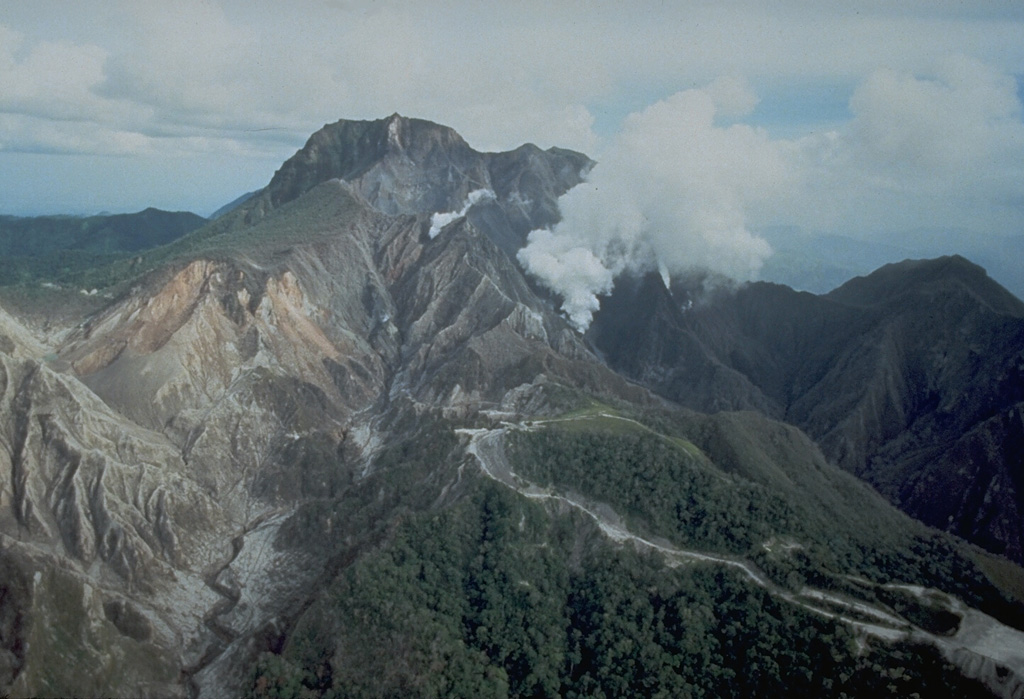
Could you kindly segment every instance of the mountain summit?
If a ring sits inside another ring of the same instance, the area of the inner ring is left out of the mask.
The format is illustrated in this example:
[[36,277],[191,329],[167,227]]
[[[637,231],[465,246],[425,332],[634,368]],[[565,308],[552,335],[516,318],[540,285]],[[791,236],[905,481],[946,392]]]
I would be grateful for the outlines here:
[[[298,197],[316,185],[331,179],[360,182],[359,189],[369,201],[385,213],[391,214],[449,210],[464,198],[468,190],[489,185],[489,177],[482,165],[484,160],[452,129],[422,120],[405,118],[395,114],[388,118],[374,121],[340,121],[326,126],[311,136],[305,145],[277,171],[261,197],[272,209]],[[452,191],[460,188],[467,189],[459,196]]]
[[930,436],[965,440],[1017,397],[1004,349],[1017,346],[1016,305],[960,260],[883,270],[879,278],[821,297],[755,284],[708,300],[652,277],[622,281],[584,338],[529,283],[514,258],[529,231],[558,221],[557,201],[593,164],[582,154],[527,145],[507,153],[478,153],[446,127],[395,115],[384,120],[328,124],[280,168],[266,188],[198,231],[114,265],[86,271],[108,284],[79,315],[58,301],[82,295],[61,283],[16,289],[19,300],[44,299],[29,317],[0,314],[0,691],[13,695],[254,696],[704,696],[1018,693],[1024,673],[1024,573],[1011,562],[911,519],[858,478],[894,454],[925,475],[946,456],[918,448]]
[[337,178],[348,184],[361,199],[380,212],[389,215],[460,211],[471,191],[486,190],[494,192],[502,213],[483,227],[499,245],[513,253],[523,246],[530,228],[553,224],[558,218],[557,197],[581,181],[582,176],[594,163],[577,152],[554,148],[544,151],[530,144],[506,153],[481,153],[472,149],[453,129],[422,120],[395,115],[376,121],[341,121],[325,126],[311,137],[304,146],[277,171],[268,186],[244,208],[249,224],[322,183]]

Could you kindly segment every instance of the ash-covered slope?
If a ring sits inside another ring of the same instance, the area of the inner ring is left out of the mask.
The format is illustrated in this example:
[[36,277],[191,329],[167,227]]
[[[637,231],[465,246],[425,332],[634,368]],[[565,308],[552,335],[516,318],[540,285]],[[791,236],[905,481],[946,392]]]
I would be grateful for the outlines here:
[[181,670],[200,657],[203,615],[219,597],[203,583],[203,572],[223,555],[223,535],[231,526],[218,500],[189,475],[180,451],[163,434],[145,429],[113,411],[74,377],[52,367],[53,354],[10,316],[0,312],[0,537],[0,687],[12,696],[104,695],[113,693],[172,696],[182,693]]
[[[868,481],[894,503],[921,520],[1021,562],[1024,533],[1021,447],[1021,408],[1024,392],[1024,305],[965,259],[955,257],[890,265],[820,297],[763,282],[713,294],[685,311],[686,291],[669,292],[655,275],[624,285],[605,304],[590,333],[613,365],[676,401],[701,410],[753,409],[799,426],[812,436],[831,460]],[[646,339],[637,347],[620,344],[625,337]]]
[[[832,466],[800,430],[752,412],[698,415],[662,400],[611,370],[525,279],[512,254],[527,232],[557,217],[555,203],[590,163],[579,153],[525,147],[503,154],[478,154],[444,127],[396,116],[375,122],[338,122],[317,133],[260,194],[194,234],[102,275],[117,280],[104,307],[48,333],[45,345],[15,319],[0,315],[0,465],[11,488],[0,491],[0,555],[6,567],[0,607],[0,693],[182,696],[337,694],[348,696],[529,696],[543,695],[864,693],[892,683],[901,693],[1015,691],[1024,668],[1024,635],[994,618],[1020,625],[1021,607],[1009,590],[1016,568],[993,582],[996,562],[906,518],[856,479]],[[463,211],[469,193],[482,188],[495,192],[433,232],[434,214]],[[660,339],[649,351],[674,351]]]

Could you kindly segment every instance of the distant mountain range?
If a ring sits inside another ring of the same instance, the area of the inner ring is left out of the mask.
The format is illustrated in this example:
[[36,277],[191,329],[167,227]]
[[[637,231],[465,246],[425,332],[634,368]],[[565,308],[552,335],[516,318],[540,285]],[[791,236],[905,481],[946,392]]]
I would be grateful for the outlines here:
[[904,232],[888,241],[824,234],[812,234],[792,228],[778,227],[758,231],[772,245],[773,253],[766,261],[759,275],[762,279],[817,293],[826,293],[856,276],[863,276],[883,265],[908,259],[931,258],[959,254],[984,267],[990,276],[1018,297],[1024,297],[1024,267],[1017,262],[1024,257],[1024,235],[986,236],[968,235],[961,231],[927,230]]
[[559,220],[558,200],[594,165],[583,153],[525,145],[507,153],[479,153],[448,127],[394,115],[377,121],[339,121],[318,131],[260,190],[194,231],[0,286],[0,694],[35,695],[457,697],[556,696],[1019,696],[1024,689],[1024,572],[1021,568],[1020,405],[1024,305],[972,263],[956,257],[891,265],[820,296],[765,282],[737,287],[651,275],[620,279],[584,336],[557,312],[558,300],[527,278],[515,259],[529,232]]
[[168,244],[206,224],[207,220],[190,212],[170,212],[149,208],[138,213],[102,215],[84,217],[62,216],[20,217],[0,216],[0,286],[58,279],[73,269],[94,266],[144,250]]

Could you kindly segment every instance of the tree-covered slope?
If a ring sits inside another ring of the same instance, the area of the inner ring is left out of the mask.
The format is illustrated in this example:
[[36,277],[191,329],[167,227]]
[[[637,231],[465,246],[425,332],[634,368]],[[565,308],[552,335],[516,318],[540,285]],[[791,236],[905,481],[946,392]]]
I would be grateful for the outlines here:
[[624,283],[604,304],[590,335],[614,367],[678,402],[700,410],[753,409],[798,426],[818,442],[828,458],[872,484],[890,500],[928,524],[948,530],[1021,562],[1024,531],[1019,416],[1024,386],[1024,305],[963,257],[892,264],[821,297],[764,282],[710,293],[691,305],[687,288],[666,289],[656,274]]
[[[903,591],[902,584],[938,585],[1010,619],[1019,612],[951,542],[909,522],[853,478],[834,470],[825,476],[845,485],[851,496],[839,512],[803,519],[831,493],[809,493],[799,482],[804,467],[793,467],[794,487],[787,493],[720,469],[715,460],[729,460],[728,450],[708,444],[709,452],[678,435],[691,431],[699,440],[705,418],[678,423],[670,413],[648,413],[644,422],[602,410],[470,429],[435,421],[410,450],[399,444],[382,452],[382,469],[355,490],[384,488],[405,504],[406,515],[388,524],[377,523],[379,534],[337,532],[334,545],[309,544],[346,564],[327,578],[288,630],[269,639],[248,673],[253,696],[735,696],[801,694],[809,696],[940,696],[985,695],[992,689],[965,677],[940,650],[945,639],[957,639],[963,619],[936,591],[932,600]],[[345,505],[321,503],[308,509],[290,536],[301,541],[352,506],[367,512],[366,500],[352,492]],[[469,461],[452,461],[444,438],[434,450],[423,447],[453,430],[470,440]],[[747,438],[756,443],[766,435],[755,430]],[[383,484],[402,483],[403,495]],[[672,435],[655,430],[671,424]]]
[[167,244],[197,229],[206,223],[206,219],[188,212],[169,212],[151,208],[133,214],[98,215],[89,217],[51,216],[24,218],[0,216],[0,286],[57,280],[68,273],[91,267]]

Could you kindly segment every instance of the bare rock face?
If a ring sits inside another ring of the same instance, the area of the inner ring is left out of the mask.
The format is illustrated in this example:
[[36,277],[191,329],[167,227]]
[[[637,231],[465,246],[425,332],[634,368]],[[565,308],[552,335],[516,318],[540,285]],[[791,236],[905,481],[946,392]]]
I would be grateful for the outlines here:
[[[461,416],[530,399],[523,392],[542,376],[578,376],[614,392],[636,392],[597,361],[554,310],[527,285],[510,257],[529,229],[554,220],[557,197],[576,182],[589,161],[578,154],[525,147],[510,154],[477,154],[449,129],[395,116],[380,122],[344,122],[327,127],[281,169],[263,192],[226,217],[200,254],[188,255],[136,281],[125,293],[46,346],[12,317],[0,311],[0,442],[0,553],[9,571],[0,610],[0,689],[17,693],[79,694],[75,664],[60,672],[43,660],[70,632],[73,651],[102,670],[91,672],[97,693],[219,696],[238,693],[238,671],[298,606],[328,561],[274,543],[299,504],[335,497],[369,470],[395,404]],[[496,196],[429,239],[430,214],[461,209],[469,190],[491,188]]]
[[427,122],[394,115],[388,119],[371,122],[342,121],[326,126],[311,137],[306,146],[284,164],[271,181],[259,202],[275,208],[296,198],[318,184],[336,178],[355,183],[358,193],[375,208],[389,215],[435,211],[457,210],[470,188],[487,186],[489,179],[483,159],[453,130]]
[[552,224],[559,219],[557,197],[579,182],[594,163],[581,153],[555,148],[544,151],[528,143],[511,152],[481,153],[474,150],[452,129],[423,120],[406,118],[396,114],[386,119],[364,122],[342,120],[318,130],[301,150],[282,165],[264,191],[240,207],[238,215],[251,224],[324,182],[337,178],[349,184],[353,193],[377,211],[390,215],[460,211],[470,191],[485,189],[495,192],[495,202],[475,208],[471,216],[484,224],[479,227],[511,256],[525,244],[525,236],[531,229]]

